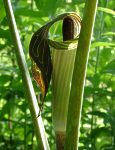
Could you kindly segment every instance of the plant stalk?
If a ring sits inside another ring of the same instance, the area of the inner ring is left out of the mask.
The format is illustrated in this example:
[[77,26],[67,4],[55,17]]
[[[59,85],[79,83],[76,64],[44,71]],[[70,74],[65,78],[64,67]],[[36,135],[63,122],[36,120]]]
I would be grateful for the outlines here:
[[[99,61],[100,53],[100,47],[97,47],[96,50],[96,61],[94,71],[94,77],[98,72]],[[102,11],[100,16],[101,22],[100,27],[97,39],[97,42],[100,38],[101,40],[101,36],[104,26],[104,15]],[[96,116],[92,115],[94,114],[92,113],[91,120],[91,134],[93,130],[96,126],[96,121],[97,123],[96,119]],[[95,111],[95,96],[96,96],[93,92],[92,98],[93,98],[91,107],[93,113]],[[92,133],[91,136],[91,145],[92,149],[95,149],[95,139],[92,138]],[[106,0],[106,5],[102,7],[106,8],[107,6],[107,2]]]
[[77,49],[76,54],[74,67],[72,80],[72,84],[70,94],[69,104],[68,108],[67,127],[66,133],[65,150],[78,150],[79,136],[79,130],[81,114],[83,97],[84,89],[84,83],[86,74],[88,59],[90,46],[92,33],[93,30],[96,13],[97,6],[98,0],[86,0],[85,8],[82,22],[82,26]]
[[14,40],[15,51],[19,67],[22,77],[23,83],[25,88],[25,92],[28,102],[30,106],[30,110],[34,125],[36,134],[36,136],[38,144],[38,148],[41,150],[49,150],[49,147],[45,132],[45,131],[41,116],[39,117],[37,117],[39,112],[39,109],[37,101],[33,87],[29,72],[27,66],[23,50],[19,35],[16,24],[12,8],[10,0],[3,0],[4,4],[8,21],[9,22],[9,26],[12,36],[13,42]]

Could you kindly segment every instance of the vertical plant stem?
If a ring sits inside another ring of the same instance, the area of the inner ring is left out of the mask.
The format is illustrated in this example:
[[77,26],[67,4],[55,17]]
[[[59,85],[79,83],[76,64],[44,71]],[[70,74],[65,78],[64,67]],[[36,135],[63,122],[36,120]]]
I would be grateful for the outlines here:
[[[97,47],[96,50],[96,60],[94,72],[94,77],[98,72],[99,59],[100,51],[100,47]],[[91,124],[91,134],[96,125],[96,116],[92,115],[94,114],[92,113]],[[101,34],[103,27],[103,11],[100,17],[101,23],[99,33],[97,41],[98,40],[99,40],[101,36]],[[92,103],[92,107],[91,105],[92,112],[96,111],[95,110],[95,95],[93,92],[92,99],[93,97]],[[95,149],[95,138],[92,138],[92,133],[91,136],[91,145],[92,149]]]
[[[104,14],[105,13],[101,12],[100,17],[101,22],[98,35],[97,40],[97,41],[101,39],[101,35],[103,31],[104,27]],[[99,61],[100,53],[100,47],[97,47],[96,50],[96,61],[94,71],[94,77],[98,72]],[[92,132],[96,125],[96,116],[92,115],[94,114],[92,113],[91,122],[91,134]],[[93,97],[92,103],[92,107],[91,105],[92,112],[96,111],[95,110],[95,95],[93,92],[92,99]],[[92,138],[92,134],[91,136],[91,145],[92,149],[95,149],[95,140],[96,139]],[[106,8],[108,3],[108,1],[106,0],[105,5],[106,6],[102,6]]]
[[25,93],[27,97],[28,102],[30,106],[30,110],[34,125],[35,131],[36,131],[36,135],[38,143],[38,148],[41,150],[49,150],[49,147],[48,142],[46,137],[44,128],[43,124],[42,119],[41,117],[38,118],[39,107],[38,106],[36,97],[34,91],[30,76],[25,59],[22,46],[19,35],[16,24],[12,8],[10,0],[4,0],[4,4],[6,11],[7,18],[9,22],[9,26],[12,36],[12,38],[14,42],[15,50],[19,67],[20,71],[21,71],[23,83],[25,88]]
[[81,31],[79,39],[78,46],[76,53],[74,68],[73,73],[71,90],[70,95],[68,113],[67,124],[66,137],[65,146],[65,150],[78,150],[79,134],[79,127],[81,115],[82,104],[84,89],[84,83],[86,74],[87,66],[89,51],[91,40],[92,33],[95,19],[96,14],[97,4],[98,0],[86,0],[85,9],[83,18]]
[[24,129],[24,149],[26,150],[27,148],[27,110],[25,108],[25,115],[23,116],[25,116]]
[[33,150],[34,142],[34,130],[32,130],[32,134],[31,141],[32,145],[31,143],[31,150]]

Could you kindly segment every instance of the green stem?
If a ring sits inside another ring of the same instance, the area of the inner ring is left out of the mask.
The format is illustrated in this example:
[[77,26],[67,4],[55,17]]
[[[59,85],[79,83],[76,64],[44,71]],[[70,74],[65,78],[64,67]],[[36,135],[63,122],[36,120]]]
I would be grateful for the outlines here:
[[91,40],[92,33],[95,19],[96,14],[97,4],[98,0],[86,0],[86,2],[84,14],[83,18],[81,31],[79,39],[78,46],[76,54],[75,63],[73,73],[71,90],[70,95],[68,113],[67,124],[66,137],[65,146],[65,150],[78,150],[79,134],[79,127],[81,115],[82,104],[84,89],[84,83],[86,74],[88,59],[89,51]]
[[7,18],[9,22],[9,26],[12,36],[12,38],[14,42],[15,50],[19,67],[22,75],[22,78],[25,89],[25,93],[27,97],[28,102],[30,106],[30,110],[34,125],[36,131],[36,135],[38,143],[39,149],[42,150],[49,150],[49,147],[47,139],[45,134],[45,130],[43,124],[42,119],[40,116],[38,119],[37,115],[38,116],[39,109],[36,97],[34,91],[30,76],[27,66],[23,50],[19,35],[16,24],[12,8],[10,0],[4,0],[4,4],[6,11]]
[[[96,61],[94,71],[94,77],[98,72],[99,61],[100,53],[100,47],[97,47],[96,50]],[[102,12],[101,11],[100,18],[101,16],[100,21],[101,19],[100,29],[98,34],[97,41],[100,39],[101,39],[101,35],[104,29],[104,13]],[[91,134],[93,130],[95,128],[96,124],[97,120],[96,122],[96,116],[92,115],[94,114],[92,113],[91,124]],[[93,92],[93,96],[91,97],[93,97],[91,109],[92,109],[92,112],[94,112],[95,110],[95,97],[96,97],[94,93]],[[92,138],[92,134],[91,136],[91,145],[92,149],[95,149],[95,140],[96,139]],[[107,7],[108,1],[106,0],[105,4],[106,5],[102,7],[106,8]]]
[[27,110],[25,108],[25,116],[24,129],[24,149],[26,150],[27,148]]

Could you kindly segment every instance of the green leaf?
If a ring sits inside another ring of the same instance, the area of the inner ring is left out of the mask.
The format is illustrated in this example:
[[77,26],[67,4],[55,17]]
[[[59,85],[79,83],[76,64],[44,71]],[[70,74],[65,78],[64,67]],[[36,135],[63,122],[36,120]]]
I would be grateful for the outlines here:
[[100,79],[100,74],[95,74],[92,79],[92,83],[94,87],[94,88],[98,88],[99,87]]
[[0,78],[0,83],[3,87],[4,85],[5,84],[11,80],[11,76],[9,75],[1,75]]
[[109,128],[105,127],[98,127],[94,129],[93,129],[91,133],[92,138],[96,138],[102,134],[104,136],[110,136],[111,134],[111,130]]
[[7,39],[10,43],[12,40],[11,39],[11,35],[9,31],[9,29],[5,30],[0,28],[0,38],[2,38]]
[[104,12],[112,15],[115,16],[115,11],[108,8],[100,7],[98,7],[99,12],[100,11],[103,11]]
[[105,66],[102,70],[102,73],[109,73],[115,75],[115,60],[113,60]]
[[4,18],[6,14],[5,13],[4,4],[3,6],[3,2],[4,1],[0,0],[0,13],[1,11],[0,16],[0,22],[1,22],[3,18]]
[[114,150],[114,145],[110,144],[105,144],[101,146],[100,149],[101,150]]
[[105,112],[98,111],[95,111],[87,113],[93,115],[94,115],[104,119],[105,117],[106,119],[107,115]]
[[39,0],[35,0],[36,5],[38,9],[38,10],[43,11],[44,14],[48,16],[51,16],[55,14],[56,10],[59,6],[63,6],[62,5],[64,1],[65,0],[54,0],[56,1],[52,0],[41,0],[43,1]]
[[93,48],[103,46],[111,47],[109,46],[114,47],[115,45],[115,43],[105,42],[95,42],[91,44],[91,48]]
[[106,35],[107,36],[112,35],[110,36],[115,36],[115,32],[104,32],[106,33],[102,33],[102,35]]
[[15,14],[16,16],[20,16],[33,17],[38,17],[36,18],[43,16],[43,13],[40,11],[34,11],[30,9],[29,9],[26,7],[22,8],[19,8],[15,10]]

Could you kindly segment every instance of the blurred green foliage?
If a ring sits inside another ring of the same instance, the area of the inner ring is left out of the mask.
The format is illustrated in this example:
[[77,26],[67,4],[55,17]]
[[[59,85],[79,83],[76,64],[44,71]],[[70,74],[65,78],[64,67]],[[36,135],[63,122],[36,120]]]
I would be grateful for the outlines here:
[[[115,150],[115,10],[115,4],[114,0],[99,0],[99,6],[96,19],[93,37],[92,38],[92,46],[90,52],[87,73],[83,107],[82,114],[80,134],[79,150]],[[0,150],[37,150],[37,144],[28,105],[27,101],[24,96],[24,90],[22,82],[15,55],[15,52],[8,25],[3,4],[1,0],[0,3],[0,71]],[[12,3],[15,16],[21,39],[23,45],[27,63],[31,74],[31,64],[30,59],[28,53],[28,47],[30,39],[34,31],[35,31],[55,16],[61,13],[68,11],[74,11],[78,13],[82,18],[84,5],[85,0],[73,0],[69,3],[66,2],[66,0],[12,0]],[[42,115],[50,146],[52,150],[54,150],[55,145],[54,142],[55,141],[51,115],[51,104],[52,94],[50,86],[44,105],[44,110]],[[50,30],[50,37],[59,37],[61,34],[61,29],[58,23]],[[37,95],[40,93],[39,86],[38,88],[33,80],[34,87]]]

